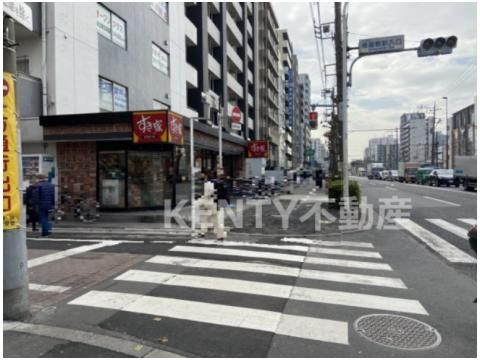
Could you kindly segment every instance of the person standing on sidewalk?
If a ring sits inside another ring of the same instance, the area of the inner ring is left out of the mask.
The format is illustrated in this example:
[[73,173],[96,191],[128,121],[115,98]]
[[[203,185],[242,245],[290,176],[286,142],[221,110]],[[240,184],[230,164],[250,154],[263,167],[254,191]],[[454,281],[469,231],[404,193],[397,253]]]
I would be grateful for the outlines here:
[[49,221],[49,214],[51,210],[53,210],[55,202],[54,186],[47,180],[47,176],[38,173],[37,177],[38,181],[36,186],[37,188],[38,209],[39,221],[41,225],[42,229],[42,236],[48,236],[52,228],[52,225]]
[[32,231],[36,232],[36,224],[38,221],[38,189],[36,185],[37,180],[35,176],[30,177],[30,185],[27,187],[25,195],[25,201],[27,212],[27,224],[32,224]]

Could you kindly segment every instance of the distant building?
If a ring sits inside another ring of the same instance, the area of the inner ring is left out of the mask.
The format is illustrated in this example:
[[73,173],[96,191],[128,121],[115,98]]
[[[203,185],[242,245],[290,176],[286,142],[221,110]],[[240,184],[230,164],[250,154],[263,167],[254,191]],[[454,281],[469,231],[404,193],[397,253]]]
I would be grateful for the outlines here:
[[325,144],[323,144],[320,138],[313,138],[312,140],[311,138],[312,146],[313,150],[314,148],[314,165],[321,168],[326,169],[328,168],[328,150]]
[[431,131],[433,124],[433,118],[426,118],[424,113],[406,113],[401,116],[400,123],[400,136],[399,161],[408,162],[416,162],[422,164],[431,163],[432,139]]
[[450,121],[449,147],[451,150],[449,154],[449,163],[453,168],[455,165],[454,160],[454,156],[460,156],[477,155],[476,138],[476,112],[475,103],[454,113]]

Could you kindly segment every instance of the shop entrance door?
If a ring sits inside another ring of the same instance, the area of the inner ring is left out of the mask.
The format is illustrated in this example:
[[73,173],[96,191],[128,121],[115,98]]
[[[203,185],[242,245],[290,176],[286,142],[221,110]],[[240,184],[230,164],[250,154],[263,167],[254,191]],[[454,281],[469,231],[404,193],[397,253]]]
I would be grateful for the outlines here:
[[99,178],[99,197],[100,203],[103,208],[125,208],[125,178],[126,170],[125,151],[121,150],[119,151],[100,151],[98,156]]

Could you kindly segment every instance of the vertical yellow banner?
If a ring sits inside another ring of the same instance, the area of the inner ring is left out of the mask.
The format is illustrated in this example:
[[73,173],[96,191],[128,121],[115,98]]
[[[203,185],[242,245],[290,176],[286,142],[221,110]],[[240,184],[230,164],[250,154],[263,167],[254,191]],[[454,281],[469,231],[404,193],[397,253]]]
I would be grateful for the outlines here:
[[17,128],[15,108],[15,92],[13,74],[4,72],[3,75],[3,230],[15,229],[20,227],[20,208],[21,210],[20,198],[17,145]]

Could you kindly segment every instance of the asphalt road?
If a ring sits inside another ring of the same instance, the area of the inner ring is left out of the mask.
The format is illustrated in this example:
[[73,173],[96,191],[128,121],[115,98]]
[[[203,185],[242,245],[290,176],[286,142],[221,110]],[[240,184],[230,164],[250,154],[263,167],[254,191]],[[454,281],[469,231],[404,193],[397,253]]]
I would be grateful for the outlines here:
[[[316,198],[309,187],[304,187],[302,202],[295,207],[288,229],[284,229],[275,207],[265,207],[265,229],[232,233],[224,242],[202,239],[192,240],[159,235],[157,239],[149,233],[146,243],[135,233],[129,241],[127,231],[120,240],[114,235],[109,239],[81,238],[32,240],[28,241],[30,281],[38,285],[30,292],[35,311],[32,323],[48,326],[34,342],[31,330],[6,331],[4,337],[5,355],[66,356],[119,356],[117,347],[93,334],[106,335],[137,344],[131,351],[145,347],[165,350],[185,356],[222,357],[476,357],[476,304],[472,303],[477,288],[470,273],[475,265],[452,263],[407,231],[376,229],[346,233],[331,231],[332,227],[315,232],[312,220],[301,222],[298,218],[312,208]],[[442,219],[475,218],[472,212],[458,213],[460,207],[424,198],[424,189],[394,184],[361,181],[364,194],[372,201],[395,194],[413,196],[412,221],[417,221],[430,211],[448,211]],[[392,322],[374,323],[370,328],[383,341],[392,342],[395,346],[386,346],[367,340],[355,324],[363,316],[372,314],[395,315],[422,322],[436,329],[440,336],[432,348],[417,350],[409,348],[422,337],[417,328],[397,326]],[[453,202],[456,197],[439,198],[438,191],[431,189],[427,196]],[[75,341],[72,331],[82,331],[93,335]],[[252,212],[248,210],[247,226],[253,227]]]

